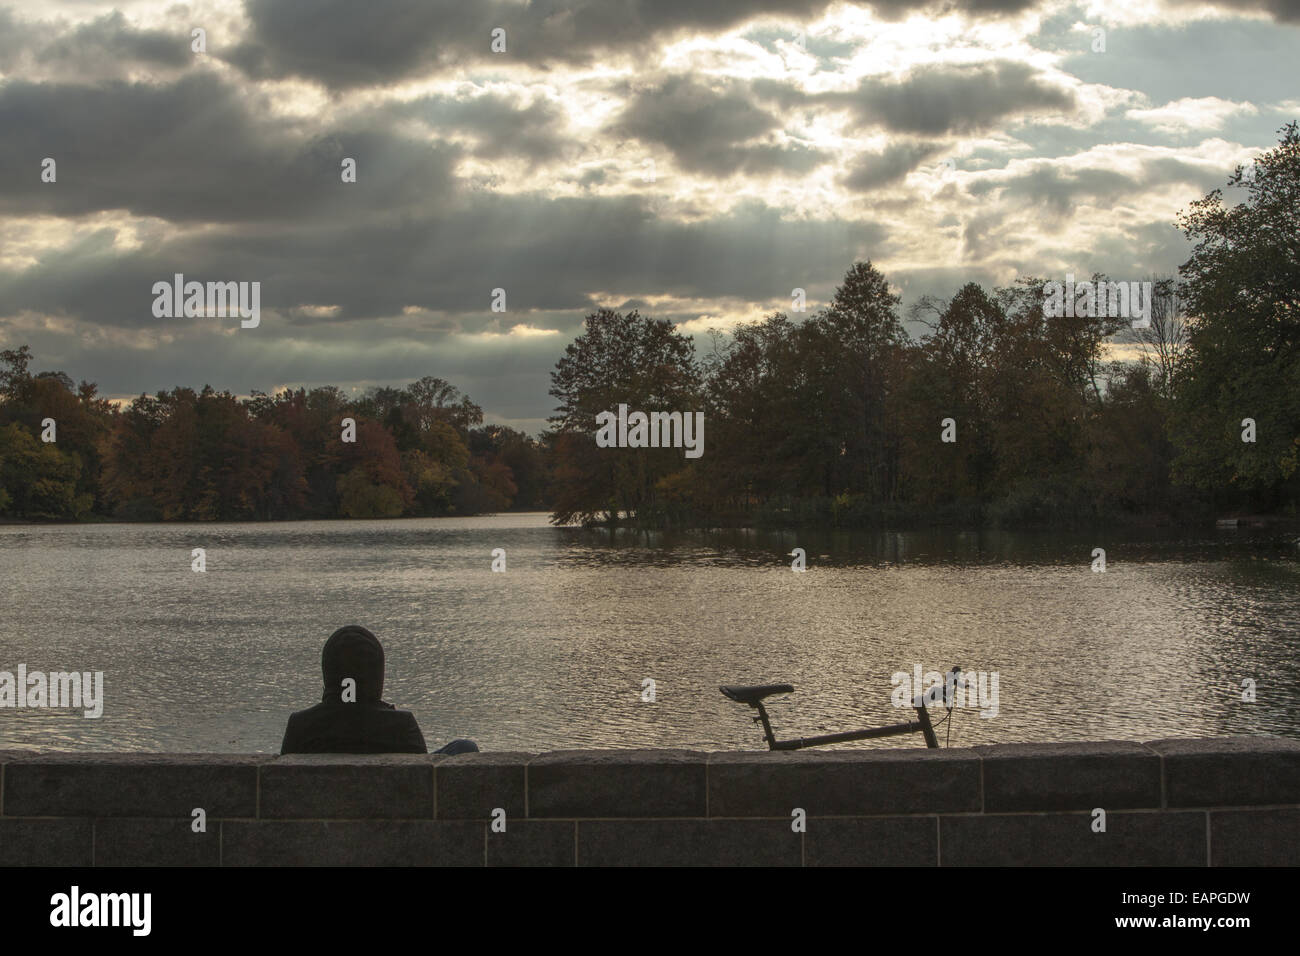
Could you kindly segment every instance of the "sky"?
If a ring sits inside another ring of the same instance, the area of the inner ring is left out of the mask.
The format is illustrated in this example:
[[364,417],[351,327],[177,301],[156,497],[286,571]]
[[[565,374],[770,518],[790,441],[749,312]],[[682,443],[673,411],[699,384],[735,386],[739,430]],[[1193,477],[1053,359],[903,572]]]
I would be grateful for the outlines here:
[[[671,319],[707,353],[711,332],[792,308],[792,290],[804,289],[809,314],[824,306],[854,260],[872,260],[908,306],[924,295],[949,297],[967,281],[1008,286],[1019,276],[1107,275],[1119,281],[1174,274],[1190,251],[1175,216],[1278,141],[1278,128],[1300,117],[1300,0],[1099,0],[964,0],[827,3],[814,0],[261,0],[178,3],[26,0],[0,8],[0,346],[31,345],[37,370],[61,370],[115,398],[203,383],[239,394],[335,383],[350,392],[438,375],[482,405],[486,419],[538,433],[553,409],[548,374],[588,313],[601,306]],[[261,322],[250,329],[234,318],[155,318],[153,286],[179,272],[188,280],[260,282]]]

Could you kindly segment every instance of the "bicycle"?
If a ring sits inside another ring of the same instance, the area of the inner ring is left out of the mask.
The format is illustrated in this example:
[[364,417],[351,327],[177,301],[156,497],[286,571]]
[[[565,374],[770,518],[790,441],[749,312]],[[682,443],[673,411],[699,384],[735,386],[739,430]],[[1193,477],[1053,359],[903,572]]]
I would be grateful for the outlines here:
[[[947,721],[951,718],[956,686],[964,686],[960,667],[954,666],[943,684],[916,695],[913,699],[917,720],[858,730],[782,740],[776,738],[763,702],[769,696],[794,693],[792,684],[748,685],[722,685],[718,688],[728,699],[746,704],[759,712],[752,720],[756,723],[761,723],[770,751],[786,751],[858,740],[878,738],[920,732],[925,740],[927,748],[938,748],[939,744],[926,703],[942,703],[948,711]],[[942,697],[935,697],[935,691],[942,691]]]

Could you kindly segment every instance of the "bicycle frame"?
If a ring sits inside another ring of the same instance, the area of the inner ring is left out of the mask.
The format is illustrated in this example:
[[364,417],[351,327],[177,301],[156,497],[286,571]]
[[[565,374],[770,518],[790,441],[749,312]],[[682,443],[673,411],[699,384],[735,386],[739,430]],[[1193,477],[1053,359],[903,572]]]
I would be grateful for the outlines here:
[[922,734],[928,748],[938,748],[938,743],[928,711],[922,698],[918,698],[921,702],[915,709],[918,720],[866,729],[782,740],[776,738],[762,700],[748,704],[758,711],[758,717],[751,718],[762,725],[770,751],[785,751],[857,740],[879,738],[917,732]]

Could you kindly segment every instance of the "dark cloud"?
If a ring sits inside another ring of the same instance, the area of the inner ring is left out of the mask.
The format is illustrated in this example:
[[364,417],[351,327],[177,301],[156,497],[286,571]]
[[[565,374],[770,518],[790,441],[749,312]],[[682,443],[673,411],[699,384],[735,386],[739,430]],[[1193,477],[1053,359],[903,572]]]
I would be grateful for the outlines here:
[[859,192],[869,191],[898,181],[942,149],[939,144],[904,141],[890,144],[880,151],[863,153],[854,159],[849,173],[842,180],[842,184],[848,189]]
[[1004,247],[1001,232],[1007,225],[1003,212],[988,210],[971,216],[962,228],[963,250],[963,259],[970,261],[980,261],[991,253],[1002,251]]
[[829,155],[800,143],[756,142],[782,125],[778,117],[754,104],[746,84],[725,80],[708,81],[686,76],[676,76],[635,93],[610,131],[670,150],[680,168],[718,178],[744,173],[759,176],[779,171],[804,172],[830,159]]
[[[645,53],[684,33],[719,33],[768,16],[798,23],[814,21],[834,0],[535,0],[526,4],[510,0],[386,0],[244,0],[252,34],[228,55],[230,61],[255,77],[302,76],[336,89],[372,85],[386,85],[421,72],[426,74],[441,67],[493,60],[539,66],[552,63],[591,64],[611,55]],[[919,12],[945,13],[958,10],[976,18],[1017,14],[1036,5],[1040,0],[878,0],[867,4],[882,18],[895,21]],[[831,41],[811,41],[811,50],[824,56],[843,55],[848,51]],[[506,30],[506,53],[491,52],[491,34],[496,27]]]
[[714,84],[687,76],[674,76],[655,87],[641,91],[631,99],[618,124],[622,130],[645,141],[662,143],[678,155],[687,156],[702,146],[728,146],[754,138],[778,127],[779,121],[775,116],[755,106],[744,92],[741,84],[729,82]]
[[[560,198],[480,194],[449,209],[414,211],[399,221],[360,223],[343,220],[204,232],[124,253],[114,246],[111,231],[98,232],[23,271],[0,273],[0,316],[32,310],[113,326],[150,329],[160,322],[150,314],[152,284],[179,272],[200,281],[261,281],[263,311],[309,304],[341,306],[340,320],[358,320],[397,315],[408,305],[455,313],[474,313],[486,309],[493,288],[505,288],[512,319],[534,309],[586,311],[596,295],[615,288],[627,294],[751,298],[769,286],[774,299],[842,272],[861,244],[881,241],[884,231],[868,222],[788,222],[777,209],[753,204],[697,224],[652,218],[640,199]],[[365,337],[364,325],[356,325],[355,334]]]
[[1137,192],[1142,188],[1142,184],[1134,178],[1117,171],[1093,168],[1072,170],[1053,165],[1044,165],[1014,177],[979,180],[967,187],[972,196],[987,197],[995,193],[1023,204],[1045,206],[1059,215],[1067,215],[1082,199],[1090,202],[1112,202]]
[[106,58],[118,62],[181,68],[193,63],[193,57],[190,34],[155,30],[137,30],[128,23],[121,12],[116,10],[98,19],[85,23],[49,43],[40,53],[41,60],[54,59],[82,65],[95,58]]
[[854,93],[824,95],[818,98],[850,106],[862,122],[882,125],[893,131],[927,135],[975,132],[1026,114],[1041,112],[1069,112],[1077,106],[1072,92],[1050,84],[1026,64],[1006,61],[965,65],[940,65],[920,68],[899,80],[866,79]]
[[603,185],[609,180],[609,171],[602,167],[593,167],[583,170],[577,177],[568,177],[566,181],[575,181],[585,189]]
[[[386,209],[402,209],[451,192],[457,149],[406,139],[380,129],[293,128],[266,116],[258,101],[207,72],[191,74],[170,85],[111,83],[95,86],[9,82],[0,87],[0,210],[13,214],[46,213],[70,217],[113,208],[174,221],[231,221],[371,215]],[[340,163],[346,156],[358,160],[358,183],[343,184]],[[40,182],[41,161],[48,156],[56,160],[58,179],[49,185]]]
[[497,2],[467,3],[454,0],[375,0],[362,4],[341,0],[314,3],[303,0],[245,0],[245,12],[251,27],[251,36],[232,50],[226,58],[254,78],[303,77],[336,88],[388,84],[418,71],[429,72],[455,48],[464,49],[473,35],[486,49]]
[[17,59],[26,48],[30,40],[28,33],[21,21],[17,20],[13,15],[12,11],[6,8],[0,8],[0,70],[9,71]]
[[566,135],[567,115],[561,105],[539,97],[526,105],[519,105],[511,99],[493,93],[463,98],[441,95],[428,96],[388,108],[387,113],[394,117],[420,119],[436,133],[459,132],[467,133],[475,140],[474,155],[483,158],[521,157],[535,161],[555,159],[568,151],[574,142]]
[[123,77],[132,69],[171,73],[190,67],[194,61],[188,32],[134,28],[118,10],[72,27],[63,22],[19,19],[10,9],[0,7],[0,72],[38,73],[44,77],[75,76],[85,79],[93,77]]
[[1191,184],[1194,191],[1207,192],[1217,186],[1224,177],[1223,172],[1192,164],[1174,157],[1153,157],[1142,162],[1137,172],[1131,173],[1093,167],[1071,168],[1060,163],[1038,166],[1029,171],[1006,178],[994,177],[974,181],[967,189],[975,197],[989,197],[996,192],[1013,204],[1044,207],[1059,216],[1069,215],[1082,201],[1094,206],[1108,207],[1144,191],[1178,182]]
[[934,136],[978,132],[1031,114],[1070,112],[1078,107],[1073,92],[1052,83],[1027,64],[1005,60],[966,64],[936,64],[919,67],[902,77],[866,77],[854,90],[810,93],[784,80],[758,79],[749,87],[756,99],[784,113],[795,110],[811,110],[828,107],[847,110],[858,123],[910,135]]
[[[230,61],[256,77],[301,76],[335,88],[390,84],[415,73],[430,73],[438,67],[497,58],[501,63],[591,63],[606,54],[651,48],[675,34],[687,31],[719,32],[767,14],[809,20],[830,5],[830,0],[603,0],[544,0],[524,4],[507,0],[370,0],[364,4],[349,0],[246,0],[245,9],[252,28],[251,36],[228,56]],[[491,52],[492,30],[505,29],[506,53]]]

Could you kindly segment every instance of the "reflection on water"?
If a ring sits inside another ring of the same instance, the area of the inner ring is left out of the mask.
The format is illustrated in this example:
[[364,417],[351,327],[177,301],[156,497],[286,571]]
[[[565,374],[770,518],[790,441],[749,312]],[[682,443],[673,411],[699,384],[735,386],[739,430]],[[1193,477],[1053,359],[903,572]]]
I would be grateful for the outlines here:
[[[895,722],[904,716],[890,705],[891,674],[914,669],[996,671],[1000,676],[998,717],[957,709],[951,722],[951,744],[1249,734],[1300,735],[1300,567],[1294,540],[1211,532],[1195,542],[1118,534],[1083,536],[968,532],[873,534],[738,531],[684,535],[612,533],[549,527],[543,514],[481,518],[268,524],[0,527],[0,669],[104,671],[105,716],[93,721],[65,711],[0,709],[0,748],[276,752],[288,713],[320,699],[319,652],[328,633],[344,623],[365,623],[383,640],[389,662],[385,698],[414,711],[432,748],[456,736],[473,736],[484,749],[539,751],[578,747],[674,747],[707,750],[763,747],[749,710],[720,696],[719,683],[793,682],[796,694],[769,701],[778,734],[794,736]],[[788,553],[796,546],[807,551],[809,572],[793,574]],[[899,737],[847,746],[918,746],[919,738]],[[193,547],[207,549],[207,574],[189,570]],[[1107,573],[1090,572],[1094,547],[1106,548]],[[491,550],[506,549],[508,571],[491,572]],[[655,680],[656,702],[641,702],[642,680]],[[1246,679],[1256,681],[1256,703],[1240,700]]]

